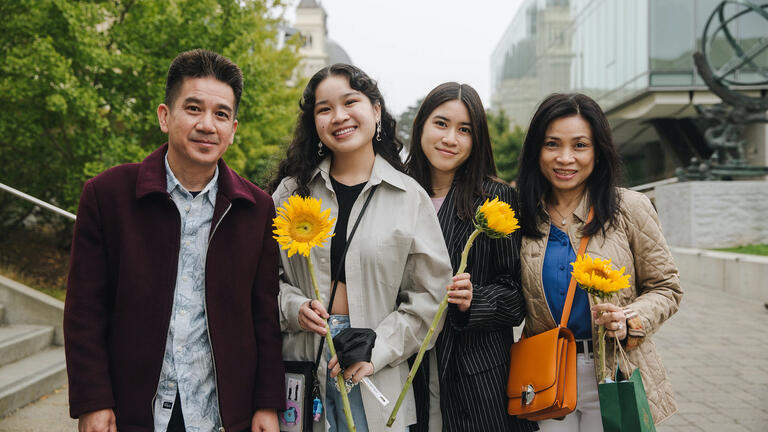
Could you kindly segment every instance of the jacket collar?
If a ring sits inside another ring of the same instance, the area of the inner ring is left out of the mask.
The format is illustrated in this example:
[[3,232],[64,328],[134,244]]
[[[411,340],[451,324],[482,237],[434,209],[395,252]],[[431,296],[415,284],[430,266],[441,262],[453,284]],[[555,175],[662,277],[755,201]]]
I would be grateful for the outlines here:
[[[153,193],[160,193],[167,194],[167,186],[165,162],[165,156],[169,145],[166,143],[160,147],[144,159],[140,165],[136,187],[136,198],[142,198]],[[218,186],[218,193],[226,198],[230,201],[237,199],[244,199],[256,205],[255,200],[250,192],[245,180],[243,179],[227,166],[223,159],[219,159],[217,166],[219,171]]]
[[[370,178],[363,190],[367,189],[373,186],[384,182],[405,192],[406,187],[402,177],[404,175],[393,167],[380,155],[376,154]],[[330,182],[330,171],[331,157],[325,157],[313,172],[310,181],[310,183],[319,175],[323,178],[327,187],[332,191],[332,186]]]
[[585,191],[578,205],[572,214],[578,219],[579,219],[581,223],[586,223],[588,215],[590,208],[589,192],[585,188]]

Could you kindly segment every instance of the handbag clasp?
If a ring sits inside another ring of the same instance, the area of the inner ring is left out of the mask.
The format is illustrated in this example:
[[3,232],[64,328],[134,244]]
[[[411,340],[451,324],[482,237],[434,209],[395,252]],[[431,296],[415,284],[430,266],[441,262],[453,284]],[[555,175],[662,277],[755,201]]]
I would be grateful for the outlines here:
[[522,388],[521,397],[521,401],[523,405],[527,405],[531,404],[535,396],[535,392],[533,386],[529,384],[530,385],[524,386]]

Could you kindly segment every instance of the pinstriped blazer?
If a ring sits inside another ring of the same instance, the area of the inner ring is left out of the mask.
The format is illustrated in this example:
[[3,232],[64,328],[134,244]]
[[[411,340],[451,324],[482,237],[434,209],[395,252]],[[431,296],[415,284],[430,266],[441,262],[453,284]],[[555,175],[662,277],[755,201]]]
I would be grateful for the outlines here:
[[[473,296],[470,309],[462,314],[455,305],[449,304],[447,320],[436,344],[437,361],[440,380],[440,397],[444,431],[522,431],[537,430],[536,424],[514,418],[507,414],[506,386],[509,364],[509,349],[513,342],[512,327],[521,323],[525,315],[525,305],[520,283],[520,235],[517,231],[509,239],[492,239],[484,235],[478,236],[469,252],[467,269],[473,285]],[[437,214],[454,270],[458,269],[464,244],[474,229],[473,220],[463,221],[458,217],[455,202],[455,188],[451,188]],[[487,198],[497,197],[516,208],[517,199],[515,191],[507,185],[486,179],[482,185],[486,197],[476,197],[474,208],[478,207]]]

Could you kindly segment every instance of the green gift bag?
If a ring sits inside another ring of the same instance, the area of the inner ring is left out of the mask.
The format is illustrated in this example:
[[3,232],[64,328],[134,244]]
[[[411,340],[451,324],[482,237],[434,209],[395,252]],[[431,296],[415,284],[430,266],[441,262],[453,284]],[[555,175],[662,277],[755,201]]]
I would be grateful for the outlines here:
[[[655,427],[639,370],[635,369],[628,380],[599,384],[598,389],[603,428],[604,432],[656,432]],[[617,367],[617,379],[621,374]]]

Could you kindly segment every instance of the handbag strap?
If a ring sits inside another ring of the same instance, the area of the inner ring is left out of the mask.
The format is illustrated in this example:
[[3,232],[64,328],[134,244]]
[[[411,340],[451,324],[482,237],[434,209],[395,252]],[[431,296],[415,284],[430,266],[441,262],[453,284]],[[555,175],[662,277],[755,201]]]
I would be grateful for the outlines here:
[[[564,305],[563,311],[560,324],[561,327],[567,327],[568,320],[569,318],[575,292],[576,285],[577,283],[575,279],[572,275]],[[577,258],[584,255],[588,241],[590,237],[585,235],[581,239],[577,255]],[[593,217],[594,208],[591,206],[587,219],[587,224],[590,223]]]
[[[348,236],[339,262],[343,264],[347,253],[349,245],[354,235],[364,213],[375,192],[378,185],[374,185],[370,189],[369,195],[367,197],[351,231]],[[332,289],[328,305],[326,310],[330,313],[331,308],[335,297],[339,277],[343,266],[339,265],[336,272]],[[321,340],[316,357],[314,368],[315,372],[319,366],[324,346],[325,338],[321,338]]]

